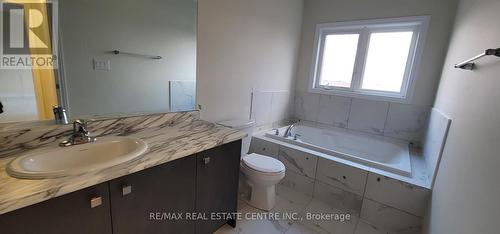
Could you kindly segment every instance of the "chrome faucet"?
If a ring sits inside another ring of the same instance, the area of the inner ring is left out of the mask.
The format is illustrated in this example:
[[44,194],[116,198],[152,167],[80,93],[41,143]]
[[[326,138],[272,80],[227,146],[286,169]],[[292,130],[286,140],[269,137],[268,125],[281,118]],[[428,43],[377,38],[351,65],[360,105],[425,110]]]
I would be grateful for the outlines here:
[[290,137],[292,136],[292,132],[291,132],[295,126],[297,124],[291,124],[286,130],[283,136],[283,137],[288,138],[286,137]]
[[59,144],[59,146],[64,147],[89,143],[95,142],[97,140],[95,137],[91,137],[89,132],[87,129],[87,122],[86,122],[82,120],[75,120],[73,123],[73,132],[69,139],[64,141]]

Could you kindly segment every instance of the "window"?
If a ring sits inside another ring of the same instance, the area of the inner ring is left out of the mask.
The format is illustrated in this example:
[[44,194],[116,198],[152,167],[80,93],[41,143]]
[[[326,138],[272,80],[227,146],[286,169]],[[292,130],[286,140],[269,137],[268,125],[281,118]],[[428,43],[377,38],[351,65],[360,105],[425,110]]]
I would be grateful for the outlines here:
[[369,20],[352,22],[330,23],[317,25],[314,57],[311,78],[310,92],[332,94],[359,97],[367,97],[373,99],[402,102],[409,102],[413,88],[415,70],[418,65],[429,20],[429,16],[412,17],[376,20]]

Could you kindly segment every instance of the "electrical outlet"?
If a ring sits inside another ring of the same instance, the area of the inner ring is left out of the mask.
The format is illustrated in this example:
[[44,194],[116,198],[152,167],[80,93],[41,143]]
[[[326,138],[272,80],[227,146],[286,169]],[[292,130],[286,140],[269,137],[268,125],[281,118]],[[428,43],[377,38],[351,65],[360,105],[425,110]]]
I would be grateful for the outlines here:
[[111,70],[110,63],[110,61],[109,60],[105,60],[105,61],[93,59],[93,68],[94,70],[109,71]]

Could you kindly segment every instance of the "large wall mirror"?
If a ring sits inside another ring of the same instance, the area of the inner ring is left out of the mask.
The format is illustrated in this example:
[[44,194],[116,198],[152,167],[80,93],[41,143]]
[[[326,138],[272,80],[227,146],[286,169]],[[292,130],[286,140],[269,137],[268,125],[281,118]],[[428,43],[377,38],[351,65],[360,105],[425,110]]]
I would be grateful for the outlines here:
[[[22,0],[7,1],[14,7],[2,7],[3,28],[2,45],[12,45],[16,31],[21,31],[28,46],[24,50],[33,52],[34,37],[40,34],[35,29],[50,35],[56,33],[58,37],[48,42],[57,55],[54,69],[39,69],[35,67],[19,69],[1,67],[0,72],[0,101],[3,106],[3,111],[0,115],[0,123],[45,120],[52,120],[54,116],[52,109],[54,105],[64,106],[71,118],[78,118],[147,113],[185,111],[195,109],[197,0],[64,0],[50,1],[53,5],[33,11],[33,6],[29,6]],[[34,26],[33,19],[41,16],[44,23]],[[20,29],[16,29],[16,17],[21,20]],[[14,11],[9,8],[19,9]],[[6,35],[9,29],[10,35]]]

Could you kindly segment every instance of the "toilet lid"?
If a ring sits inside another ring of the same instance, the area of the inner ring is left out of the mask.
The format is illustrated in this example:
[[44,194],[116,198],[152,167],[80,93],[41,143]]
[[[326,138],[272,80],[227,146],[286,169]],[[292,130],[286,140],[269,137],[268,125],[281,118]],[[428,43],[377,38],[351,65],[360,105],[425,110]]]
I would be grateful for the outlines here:
[[262,172],[271,173],[276,173],[281,172],[285,170],[285,168],[284,164],[280,161],[271,157],[266,156],[253,153],[251,154],[246,156],[242,159],[245,164],[246,165],[251,168],[258,171]]

